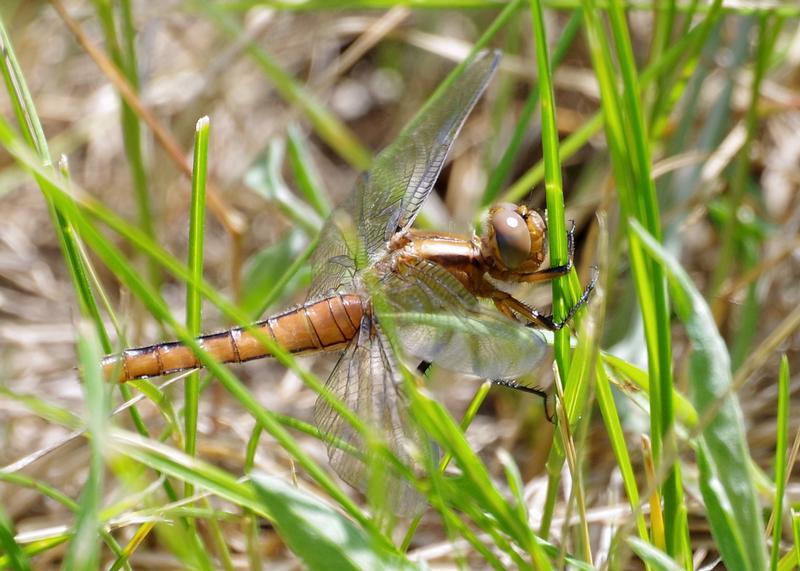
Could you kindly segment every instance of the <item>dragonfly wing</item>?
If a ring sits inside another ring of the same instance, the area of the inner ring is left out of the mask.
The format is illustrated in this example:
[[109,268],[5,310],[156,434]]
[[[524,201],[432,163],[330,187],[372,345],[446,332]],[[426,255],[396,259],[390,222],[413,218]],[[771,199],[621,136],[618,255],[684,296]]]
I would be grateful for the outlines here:
[[331,212],[321,231],[317,246],[312,255],[311,260],[312,273],[313,279],[308,292],[308,300],[316,299],[335,291],[342,293],[354,291],[353,281],[356,269],[357,245],[359,239],[356,230],[356,221],[354,217],[354,209],[355,195],[352,196]]
[[377,156],[370,171],[359,178],[350,198],[334,211],[324,226],[318,248],[312,258],[313,279],[308,299],[324,295],[331,291],[352,288],[354,272],[373,262],[384,253],[388,242],[395,233],[409,228],[432,189],[454,140],[468,115],[485,89],[499,62],[499,52],[484,51],[478,54],[462,73],[445,89],[435,94],[395,141]]
[[485,51],[479,53],[460,75],[446,88],[437,92],[391,145],[378,155],[370,172],[364,177],[358,190],[362,225],[362,234],[367,254],[379,251],[394,234],[410,227],[439,175],[449,151],[466,118],[485,89],[495,71],[500,58],[499,51]]
[[381,289],[384,306],[379,315],[380,319],[392,319],[398,332],[398,341],[408,356],[439,364],[449,369],[494,380],[515,378],[529,372],[542,358],[546,349],[546,342],[542,334],[482,305],[456,278],[440,265],[424,259],[398,260],[396,271],[384,276]]
[[[369,430],[376,431],[385,441],[390,450],[405,464],[410,464],[409,446],[419,442],[420,437],[409,421],[401,379],[387,341],[370,317],[364,316],[358,334],[350,343],[338,361],[326,384],[327,388],[360,418]],[[333,408],[323,396],[318,396],[315,408],[315,421],[320,430],[329,438],[327,451],[331,465],[342,479],[357,489],[366,490],[369,463],[357,454],[367,453],[368,446],[363,436]],[[392,494],[392,506],[398,513],[412,513],[420,504],[421,498],[407,481],[392,475],[390,471],[386,475]],[[357,455],[337,445],[337,441],[356,450]]]

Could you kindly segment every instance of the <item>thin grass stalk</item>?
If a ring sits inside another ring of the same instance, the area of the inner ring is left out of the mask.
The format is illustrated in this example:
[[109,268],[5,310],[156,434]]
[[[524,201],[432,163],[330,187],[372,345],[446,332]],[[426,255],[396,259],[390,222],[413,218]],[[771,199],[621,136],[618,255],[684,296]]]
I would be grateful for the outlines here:
[[559,403],[557,407],[559,430],[563,444],[563,454],[573,478],[573,484],[571,488],[571,495],[577,504],[578,516],[580,521],[577,533],[583,560],[593,566],[593,559],[588,527],[586,520],[586,509],[583,485],[575,443],[572,434],[571,423],[567,410],[563,405],[565,401],[563,386],[557,366],[554,371],[554,377]]
[[89,439],[89,468],[87,478],[79,499],[73,536],[65,558],[65,568],[70,569],[91,571],[99,567],[100,559],[99,543],[95,540],[100,523],[99,513],[102,505],[105,466],[104,459],[108,431],[107,424],[109,403],[100,365],[102,354],[99,341],[88,324],[84,322],[79,328],[78,351],[87,406],[87,424]]
[[[29,558],[31,557],[50,550],[68,541],[70,537],[67,533],[54,537],[50,537],[25,546],[22,550],[25,556]],[[0,556],[0,567],[6,568],[9,564],[9,560],[7,556]]]
[[[539,85],[534,85],[531,89],[519,117],[516,122],[512,136],[497,166],[492,170],[481,200],[481,209],[485,208],[495,202],[502,187],[509,174],[520,147],[528,131],[530,122],[539,101]],[[582,22],[580,10],[575,10],[562,31],[553,51],[552,60],[553,69],[556,70],[565,57],[579,30]],[[532,184],[524,187],[529,191]],[[517,199],[511,199],[512,203]]]
[[[186,329],[189,334],[196,337],[202,333],[202,297],[195,284],[203,279],[204,257],[205,201],[206,191],[209,133],[210,126],[208,117],[202,117],[196,124],[193,160],[193,169],[187,263],[188,269],[195,281],[186,283]],[[196,452],[198,411],[200,380],[198,372],[192,372],[185,380],[184,388],[185,452],[193,457]],[[186,498],[194,493],[191,483],[187,483],[184,492]]]
[[[541,106],[542,138],[547,216],[548,237],[551,265],[567,264],[568,258],[562,182],[558,152],[558,133],[556,123],[556,111],[542,5],[538,0],[531,0],[530,7],[533,37],[535,42]],[[579,297],[577,280],[574,269],[571,273],[572,281],[566,276],[555,279],[552,284],[553,314],[555,322],[562,320],[568,311],[567,307]],[[561,378],[569,378],[569,329],[565,328],[555,333],[554,352],[555,358]],[[545,507],[539,532],[544,537],[548,537],[550,524],[555,507],[555,495],[548,495],[548,502]],[[552,464],[548,458],[548,488],[557,488],[560,469],[563,459]]]
[[[787,453],[789,424],[790,384],[789,362],[785,353],[781,359],[778,381],[778,394],[776,430],[776,448],[774,464],[775,476],[774,475],[775,489],[772,513],[770,517],[770,524],[773,525],[772,532],[772,544],[770,558],[770,570],[775,571],[779,562],[782,531],[784,494],[787,482]],[[770,534],[770,529],[768,524],[766,533]]]
[[[650,48],[649,59],[651,63],[658,60],[664,52],[671,45],[677,9],[675,0],[656,0],[653,6],[653,16],[655,25]],[[669,74],[663,74],[656,80],[653,93],[657,102],[663,93],[668,92],[669,88],[668,84],[670,79]],[[657,116],[658,106],[654,104],[651,108],[650,127]]]
[[[201,282],[203,275],[206,189],[207,185],[209,132],[210,126],[208,117],[203,117],[196,123],[192,176],[192,186],[187,267],[194,279],[192,283],[187,282],[186,303],[186,328],[189,334],[196,337],[202,333],[202,295],[193,283]],[[185,380],[184,391],[184,413],[185,451],[190,457],[196,454],[198,412],[200,395],[200,373],[196,371],[189,374]],[[216,517],[211,517],[209,521],[209,531],[223,568],[230,571],[235,568],[223,534]],[[184,482],[184,497],[190,497],[195,493],[191,481]],[[188,519],[191,531],[196,534],[198,543],[204,542],[197,532],[195,519]],[[207,507],[211,507],[206,497],[202,503]]]
[[659,139],[666,128],[670,112],[685,93],[688,84],[698,67],[702,50],[722,14],[723,0],[713,0],[703,20],[690,30],[695,13],[698,9],[697,0],[692,0],[688,10],[684,13],[685,23],[680,35],[682,39],[694,34],[691,47],[685,51],[686,57],[683,65],[675,68],[672,74],[672,80],[665,85],[670,88],[657,94],[651,110],[650,134],[654,137]]
[[[127,166],[130,171],[136,206],[138,223],[144,232],[155,239],[155,229],[153,223],[153,214],[148,186],[148,176],[144,160],[142,130],[139,118],[131,107],[120,94],[120,119]],[[114,9],[110,0],[92,0],[105,38],[105,45],[111,59],[127,80],[134,92],[138,93],[140,89],[135,43],[135,32],[130,2],[126,0],[119,4],[121,41],[118,34],[114,16]],[[152,283],[158,285],[159,275],[157,267],[152,261],[148,261],[148,269]]]
[[[623,6],[620,0],[610,0],[609,13],[611,28],[617,48],[617,54],[624,87],[622,95],[625,103],[626,131],[633,160],[629,163],[633,168],[635,186],[628,187],[620,186],[618,192],[635,192],[632,202],[639,206],[632,213],[656,240],[661,241],[662,236],[659,211],[651,165],[650,141],[639,98],[641,91]],[[673,429],[674,415],[672,404],[673,385],[671,337],[668,293],[665,273],[661,265],[650,259],[642,268],[633,267],[634,272],[644,272],[649,283],[652,312],[642,313],[646,320],[649,314],[652,323],[645,323],[649,352],[656,360],[649,358],[653,390],[650,401],[657,404],[653,413],[659,417],[652,427],[654,457],[658,463],[664,451],[675,449],[676,445]],[[664,505],[667,547],[667,553],[674,556],[684,528],[689,522],[677,520],[680,508],[683,503],[683,492],[677,462],[673,470],[668,471],[662,490]],[[640,290],[640,302],[645,298]]]
[[[257,514],[251,510],[247,510],[247,516],[244,520],[243,526],[243,530],[246,540],[246,549],[248,560],[252,569],[262,569],[263,563],[259,546],[260,542],[260,527],[258,522],[259,518]],[[256,424],[253,429],[247,444],[243,469],[245,473],[249,473],[253,470],[255,463],[255,457],[257,450],[260,437],[263,431],[262,425]]]
[[625,436],[615,404],[608,374],[602,361],[598,360],[595,364],[597,402],[604,421],[614,455],[621,474],[624,488],[635,517],[637,531],[642,541],[649,541],[648,527],[642,512],[639,507],[640,499],[636,478],[630,456],[628,452]]
[[113,564],[109,567],[109,571],[117,571],[122,568],[131,569],[129,561],[135,551],[144,541],[150,534],[157,524],[154,522],[146,522],[139,527]]

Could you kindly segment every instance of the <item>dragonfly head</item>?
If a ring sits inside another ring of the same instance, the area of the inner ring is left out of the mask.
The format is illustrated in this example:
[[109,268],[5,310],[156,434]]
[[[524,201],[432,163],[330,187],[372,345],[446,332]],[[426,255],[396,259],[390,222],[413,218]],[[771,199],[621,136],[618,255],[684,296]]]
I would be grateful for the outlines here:
[[513,272],[518,270],[533,271],[544,262],[546,246],[546,224],[539,213],[524,206],[506,203],[502,203],[490,208],[486,236],[483,242],[484,256],[493,260],[500,270]]

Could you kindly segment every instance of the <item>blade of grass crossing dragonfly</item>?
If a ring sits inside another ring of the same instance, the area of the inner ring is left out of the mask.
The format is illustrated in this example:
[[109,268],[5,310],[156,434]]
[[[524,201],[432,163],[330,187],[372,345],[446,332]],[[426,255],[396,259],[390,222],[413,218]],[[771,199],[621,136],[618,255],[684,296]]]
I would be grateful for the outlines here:
[[[196,124],[193,156],[192,187],[190,209],[187,266],[196,283],[201,282],[203,275],[206,183],[207,177],[208,148],[210,124],[208,117],[202,117]],[[186,453],[193,456],[196,452],[198,411],[200,392],[200,380],[198,372],[193,372],[184,380],[184,449]],[[189,335],[198,336],[202,331],[202,297],[197,287],[188,281],[186,287],[186,328]],[[184,497],[191,496],[194,491],[190,483],[184,489]]]
[[109,400],[100,365],[102,354],[97,337],[93,333],[91,328],[84,322],[79,327],[78,354],[87,406],[87,424],[89,435],[89,468],[87,478],[79,499],[74,533],[66,554],[65,567],[69,569],[90,570],[99,568],[99,545],[96,538],[100,522],[99,513],[102,502],[104,482],[104,458],[108,432],[107,423],[109,408]]

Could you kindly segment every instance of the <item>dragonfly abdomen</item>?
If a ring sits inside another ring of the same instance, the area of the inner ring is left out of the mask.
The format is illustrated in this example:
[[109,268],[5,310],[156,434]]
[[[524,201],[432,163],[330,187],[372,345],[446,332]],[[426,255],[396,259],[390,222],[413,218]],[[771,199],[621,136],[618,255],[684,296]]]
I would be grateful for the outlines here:
[[[300,353],[341,349],[356,333],[365,310],[362,298],[357,295],[336,295],[298,306],[253,324],[290,353]],[[103,370],[106,378],[122,381],[151,377],[197,368],[203,366],[192,350],[181,342],[168,342],[129,350],[103,359]],[[237,363],[270,356],[270,352],[261,343],[254,334],[242,328],[233,329],[201,336],[197,340],[201,347],[219,361],[226,363]]]

